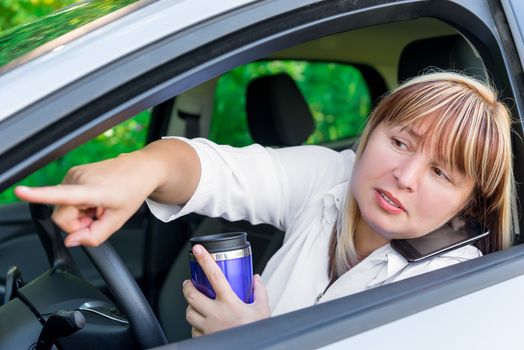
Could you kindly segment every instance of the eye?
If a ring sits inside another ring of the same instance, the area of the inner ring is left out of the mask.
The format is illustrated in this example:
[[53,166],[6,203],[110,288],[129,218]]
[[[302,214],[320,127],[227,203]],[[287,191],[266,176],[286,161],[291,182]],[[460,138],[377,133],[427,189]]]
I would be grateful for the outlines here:
[[391,143],[392,143],[394,147],[400,150],[408,150],[408,148],[407,144],[398,139],[394,137],[391,138]]
[[447,180],[445,181],[451,182],[451,180],[447,174],[441,169],[437,167],[433,167],[433,171],[436,176],[440,178]]

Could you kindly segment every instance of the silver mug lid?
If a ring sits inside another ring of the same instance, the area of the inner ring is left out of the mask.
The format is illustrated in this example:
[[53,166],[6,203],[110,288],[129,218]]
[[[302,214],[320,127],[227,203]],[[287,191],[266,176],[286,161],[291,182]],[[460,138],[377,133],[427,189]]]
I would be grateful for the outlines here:
[[247,239],[247,232],[228,232],[226,233],[221,233],[210,235],[196,237],[190,238],[191,249],[194,245],[198,244],[202,245],[209,253],[216,253],[232,251],[245,249],[251,246]]
[[[252,248],[248,247],[246,248],[229,251],[224,252],[210,253],[210,254],[216,262],[217,261],[225,261],[240,258],[251,256],[251,249]],[[190,261],[196,261],[195,255],[191,252],[189,253]]]

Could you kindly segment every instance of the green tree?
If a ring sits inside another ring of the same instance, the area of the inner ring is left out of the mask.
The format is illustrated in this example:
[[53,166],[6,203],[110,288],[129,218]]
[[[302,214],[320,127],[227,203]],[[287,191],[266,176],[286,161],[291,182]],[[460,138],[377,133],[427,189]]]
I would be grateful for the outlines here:
[[0,0],[0,32],[10,28],[33,21],[52,12],[79,1],[80,0],[19,0],[15,1],[11,0]]

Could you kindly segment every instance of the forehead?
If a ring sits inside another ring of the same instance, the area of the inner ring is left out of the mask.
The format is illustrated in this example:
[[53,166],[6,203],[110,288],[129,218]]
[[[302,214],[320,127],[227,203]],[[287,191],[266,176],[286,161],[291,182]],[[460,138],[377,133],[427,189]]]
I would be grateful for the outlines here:
[[400,127],[403,131],[408,132],[411,136],[416,137],[421,139],[430,133],[431,129],[435,128],[436,124],[440,124],[441,117],[435,113],[433,113],[417,118],[412,119],[414,120],[403,122],[391,122],[392,126],[396,125],[396,126]]
[[406,134],[411,137],[414,141],[418,142],[422,142],[428,139],[432,139],[429,135],[433,134],[431,131],[433,122],[427,118],[421,118],[407,123],[391,122],[383,122],[384,126],[387,128]]

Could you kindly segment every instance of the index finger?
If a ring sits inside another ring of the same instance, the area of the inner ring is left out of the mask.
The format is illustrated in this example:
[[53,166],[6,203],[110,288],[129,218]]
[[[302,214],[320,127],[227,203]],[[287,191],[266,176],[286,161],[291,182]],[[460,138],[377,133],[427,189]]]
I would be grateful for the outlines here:
[[17,186],[15,189],[15,194],[21,199],[28,202],[48,204],[65,205],[80,205],[93,207],[98,206],[98,198],[94,192],[86,189],[86,186],[78,185],[68,185],[60,184],[62,185],[38,187]]
[[196,244],[192,249],[194,256],[204,272],[215,292],[217,298],[227,298],[232,296],[237,297],[226,278],[225,277],[223,272],[217,264],[213,258],[207,251],[207,250],[200,245]]

